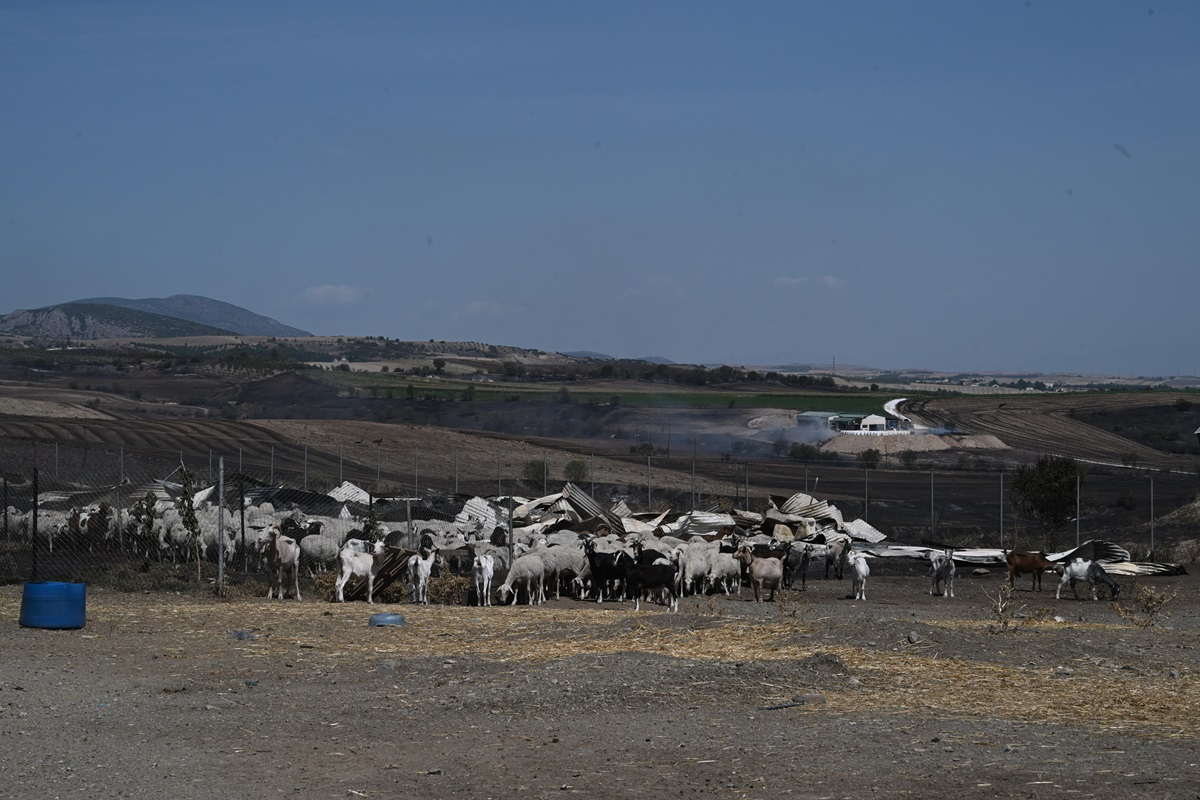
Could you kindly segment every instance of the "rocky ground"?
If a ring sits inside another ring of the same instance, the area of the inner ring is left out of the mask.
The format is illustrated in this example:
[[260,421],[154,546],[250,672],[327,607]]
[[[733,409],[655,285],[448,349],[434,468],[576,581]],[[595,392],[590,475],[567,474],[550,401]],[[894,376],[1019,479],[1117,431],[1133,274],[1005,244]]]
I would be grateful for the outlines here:
[[[623,797],[1120,797],[1193,798],[1200,796],[1198,739],[1200,612],[1192,576],[1127,580],[1120,602],[1055,600],[1051,580],[1040,594],[1021,582],[1003,611],[1000,575],[959,575],[954,598],[932,597],[917,564],[875,563],[865,602],[848,599],[849,581],[809,580],[807,591],[780,593],[775,603],[755,604],[749,595],[686,598],[678,615],[650,606],[558,600],[537,608],[332,604],[310,592],[303,602],[266,602],[248,585],[235,598],[89,591],[87,627],[77,631],[20,628],[21,586],[0,587],[0,750],[4,752],[5,795],[33,797]],[[403,613],[403,627],[370,627],[367,619],[377,610]]]

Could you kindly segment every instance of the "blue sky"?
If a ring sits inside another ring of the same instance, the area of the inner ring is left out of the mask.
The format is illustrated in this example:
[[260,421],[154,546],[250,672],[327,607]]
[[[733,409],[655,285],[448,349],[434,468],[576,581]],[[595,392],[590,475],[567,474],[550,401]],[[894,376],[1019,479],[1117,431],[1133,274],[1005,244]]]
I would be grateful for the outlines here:
[[191,292],[230,302],[316,333],[478,341],[548,349],[756,365],[807,362],[950,370],[1062,371],[1124,375],[1197,374],[1200,226],[1200,6],[1193,2],[640,2],[89,3],[0,2],[0,267],[5,277],[0,313],[94,296],[158,297]]

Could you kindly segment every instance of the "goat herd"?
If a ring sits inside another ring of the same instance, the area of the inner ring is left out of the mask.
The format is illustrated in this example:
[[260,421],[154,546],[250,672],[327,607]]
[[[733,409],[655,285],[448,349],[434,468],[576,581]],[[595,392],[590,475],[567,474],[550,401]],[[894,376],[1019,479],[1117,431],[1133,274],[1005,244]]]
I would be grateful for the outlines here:
[[[188,536],[179,510],[170,505],[160,511],[149,499],[117,514],[106,504],[64,512],[43,512],[39,527],[30,513],[7,509],[5,528],[21,535],[40,528],[51,552],[64,545],[81,550],[121,546],[143,557],[210,559],[221,551],[230,564],[239,553],[273,575],[267,598],[300,597],[299,575],[337,568],[335,598],[343,602],[346,585],[354,578],[365,582],[367,602],[373,602],[376,580],[383,566],[401,557],[411,599],[428,604],[430,579],[444,570],[472,577],[474,603],[490,607],[493,597],[501,603],[543,603],[551,592],[557,600],[566,592],[577,599],[632,599],[636,608],[650,596],[674,612],[682,596],[720,592],[727,595],[749,585],[757,602],[774,601],[777,589],[805,589],[810,566],[823,564],[825,579],[851,573],[853,598],[865,602],[869,552],[854,548],[851,537],[832,529],[784,542],[765,533],[751,535],[742,530],[685,537],[639,533],[622,538],[607,531],[579,532],[562,527],[564,521],[538,522],[511,531],[497,526],[487,538],[480,528],[427,520],[420,531],[390,532],[383,526],[370,538],[352,518],[308,517],[298,511],[278,515],[269,504],[247,508],[246,523],[256,534],[247,541],[241,539],[232,514],[221,515],[209,506],[196,509],[198,536]],[[1114,600],[1121,589],[1098,562],[1075,558],[1068,563],[1052,562],[1045,553],[1004,552],[1009,586],[1022,574],[1032,575],[1031,588],[1041,589],[1041,575],[1048,570],[1061,576],[1056,599],[1065,587],[1085,581],[1095,601],[1099,584],[1104,584]],[[951,553],[932,549],[926,551],[931,579],[930,594],[952,597],[956,567]]]
[[[521,595],[529,605],[545,603],[549,594],[560,600],[564,591],[575,599],[633,600],[635,611],[648,599],[677,612],[681,596],[721,592],[727,596],[749,585],[756,602],[774,602],[776,589],[805,589],[810,566],[824,564],[824,577],[839,579],[848,571],[852,580],[852,598],[864,602],[870,569],[866,553],[855,549],[849,536],[823,535],[816,541],[792,540],[784,543],[764,535],[678,538],[669,536],[636,535],[624,540],[608,532],[582,533],[533,525],[514,530],[510,547],[507,532],[498,527],[489,539],[440,534],[429,528],[416,535],[391,534],[373,543],[360,535],[347,538],[337,554],[336,601],[345,602],[344,589],[355,577],[365,582],[367,603],[374,603],[375,580],[390,559],[403,559],[410,596],[415,603],[428,604],[430,579],[442,569],[463,574],[469,569],[475,604],[491,607],[493,596],[500,604],[516,604]],[[1006,552],[1008,583],[1028,572],[1037,591],[1046,570],[1061,575],[1056,600],[1068,584],[1074,593],[1078,582],[1087,582],[1096,601],[1098,584],[1106,584],[1114,600],[1120,589],[1099,563],[1078,558],[1065,565],[1048,560],[1044,553]],[[273,522],[261,534],[262,548],[274,580],[267,596],[283,598],[286,583],[298,600],[302,546]],[[955,562],[949,552],[929,550],[930,595],[954,597]]]

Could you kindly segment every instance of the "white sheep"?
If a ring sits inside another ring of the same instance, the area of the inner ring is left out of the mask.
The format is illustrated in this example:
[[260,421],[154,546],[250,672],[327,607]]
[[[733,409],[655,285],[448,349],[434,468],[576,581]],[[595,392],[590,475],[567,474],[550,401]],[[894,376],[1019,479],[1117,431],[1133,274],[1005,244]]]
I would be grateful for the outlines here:
[[711,587],[720,586],[725,595],[729,595],[731,585],[739,596],[741,592],[741,563],[732,554],[721,552],[717,549],[708,551],[706,580]]
[[546,546],[543,538],[538,546],[528,551],[541,557],[545,566],[543,585],[552,587],[556,599],[561,599],[561,580],[565,577],[572,580],[581,573],[588,562],[584,548],[580,545],[564,545]]
[[515,603],[517,591],[514,587],[523,583],[528,591],[528,605],[539,604],[545,602],[544,591],[544,585],[545,565],[541,557],[533,553],[528,553],[516,559],[509,570],[504,582],[497,590],[497,596],[501,603],[507,603],[507,596],[512,594],[512,602]]

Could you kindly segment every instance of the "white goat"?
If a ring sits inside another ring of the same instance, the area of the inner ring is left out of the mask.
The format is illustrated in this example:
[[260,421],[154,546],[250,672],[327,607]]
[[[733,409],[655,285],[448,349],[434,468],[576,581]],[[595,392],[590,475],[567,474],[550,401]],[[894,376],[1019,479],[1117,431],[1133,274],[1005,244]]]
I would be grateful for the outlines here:
[[1085,581],[1090,585],[1093,601],[1097,600],[1097,583],[1102,582],[1110,588],[1111,599],[1115,600],[1119,593],[1120,587],[1097,562],[1077,557],[1064,567],[1062,577],[1056,595],[1056,600],[1061,598],[1062,589],[1069,584],[1077,600],[1078,596],[1076,585],[1077,581]]
[[351,577],[358,576],[367,579],[367,602],[373,605],[373,589],[374,581],[383,563],[382,555],[384,547],[383,542],[377,542],[372,552],[367,552],[368,545],[365,541],[357,539],[349,539],[339,553],[339,572],[336,584],[336,592],[337,602],[344,602],[344,587]]
[[846,559],[852,571],[854,599],[866,601],[865,585],[870,572],[865,556],[848,548]]
[[420,552],[413,555],[409,562],[409,580],[414,602],[421,604],[428,605],[428,590],[433,564],[439,551],[435,548],[427,551],[426,555],[422,556]]
[[491,606],[491,586],[494,573],[494,559],[492,555],[481,554],[474,557],[472,569],[477,598],[479,606]]
[[[929,554],[931,565],[931,575],[932,581],[930,591],[930,595],[944,594],[944,596],[953,597],[953,583],[956,569],[952,558],[948,553],[932,551]],[[941,586],[944,582],[944,593]]]
[[273,525],[270,530],[266,548],[267,561],[275,576],[274,584],[268,592],[267,598],[271,599],[275,593],[280,600],[284,599],[284,588],[285,575],[291,578],[294,597],[298,602],[301,598],[298,581],[300,551],[297,542],[292,538],[283,535],[277,526]]

